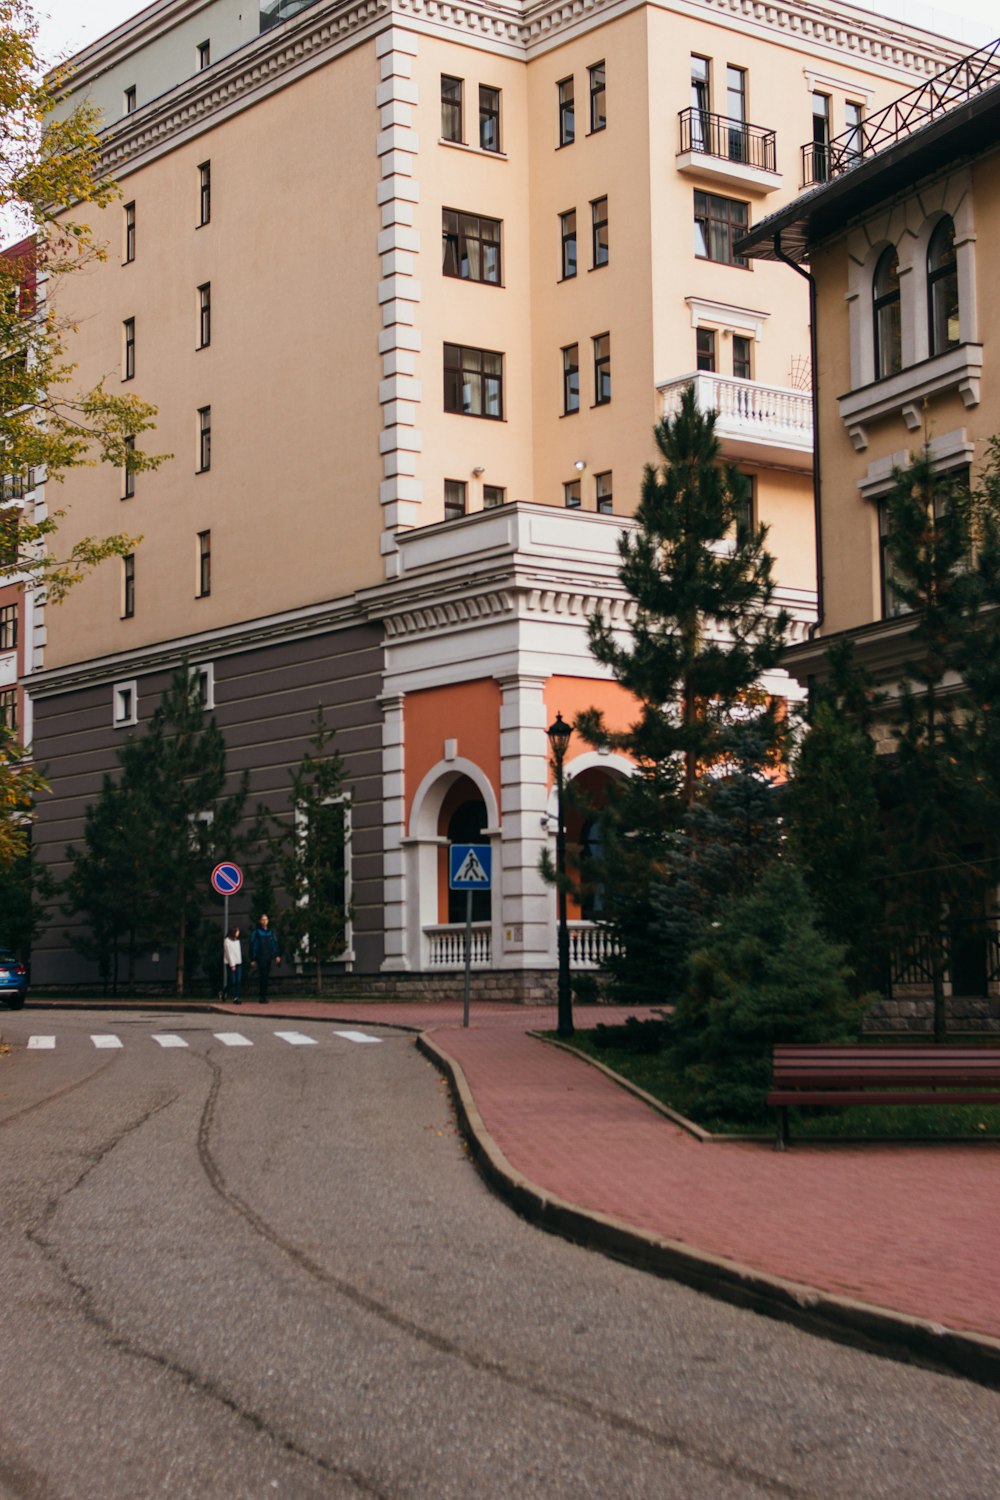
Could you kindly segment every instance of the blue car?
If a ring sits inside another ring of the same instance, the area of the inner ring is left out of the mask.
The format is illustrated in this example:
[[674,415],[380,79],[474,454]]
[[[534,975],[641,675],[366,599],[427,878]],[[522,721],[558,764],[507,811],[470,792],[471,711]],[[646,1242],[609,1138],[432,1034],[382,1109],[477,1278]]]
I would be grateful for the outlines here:
[[28,973],[25,965],[19,961],[14,953],[5,949],[0,949],[0,1000],[12,1008],[19,1008],[24,1005],[28,988]]

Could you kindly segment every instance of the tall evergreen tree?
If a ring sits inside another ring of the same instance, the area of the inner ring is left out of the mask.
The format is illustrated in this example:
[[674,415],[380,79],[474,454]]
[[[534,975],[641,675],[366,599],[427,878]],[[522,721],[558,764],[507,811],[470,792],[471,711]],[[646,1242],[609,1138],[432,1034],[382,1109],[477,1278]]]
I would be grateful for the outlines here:
[[327,726],[322,707],[317,708],[309,747],[291,777],[291,819],[279,823],[275,846],[275,861],[279,882],[291,902],[282,917],[282,941],[286,952],[307,956],[314,970],[317,993],[322,993],[324,963],[336,960],[344,952],[350,912],[345,883],[346,818],[350,802],[343,759],[333,745],[334,731]]
[[608,917],[618,939],[619,953],[610,966],[622,998],[648,997],[651,976],[663,984],[663,944],[651,895],[653,888],[676,880],[678,845],[673,836],[707,788],[738,769],[733,734],[740,725],[752,724],[757,764],[752,770],[744,760],[750,737],[743,742],[741,770],[760,776],[780,760],[784,731],[784,715],[757,690],[761,675],[778,662],[788,618],[775,607],[771,558],[765,548],[766,526],[746,524],[749,481],[733,467],[721,464],[714,413],[700,414],[690,386],[675,417],[654,429],[662,462],[645,467],[636,530],[621,535],[619,575],[636,606],[627,642],[600,613],[588,621],[592,653],[638,701],[638,717],[626,731],[612,732],[598,710],[581,714],[577,727],[591,744],[621,749],[636,761],[636,774],[608,799],[603,831]]

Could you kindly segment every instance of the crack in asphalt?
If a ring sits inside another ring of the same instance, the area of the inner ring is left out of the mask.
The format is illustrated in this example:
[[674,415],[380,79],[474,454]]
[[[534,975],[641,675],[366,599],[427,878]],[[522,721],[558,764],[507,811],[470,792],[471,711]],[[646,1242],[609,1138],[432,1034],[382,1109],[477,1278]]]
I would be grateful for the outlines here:
[[213,1076],[198,1129],[197,1150],[206,1177],[213,1190],[261,1237],[297,1264],[309,1277],[325,1285],[387,1325],[447,1357],[460,1360],[479,1373],[486,1374],[523,1393],[535,1396],[574,1414],[603,1423],[617,1433],[647,1442],[664,1451],[691,1460],[721,1475],[756,1485],[781,1500],[820,1500],[815,1493],[777,1479],[749,1465],[717,1457],[674,1433],[658,1431],[624,1414],[568,1392],[553,1390],[542,1382],[522,1374],[498,1360],[476,1353],[433,1329],[424,1326],[320,1265],[306,1252],[281,1236],[262,1215],[229,1186],[209,1144],[222,1082],[222,1068],[209,1056],[203,1057]]
[[113,1053],[109,1058],[83,1077],[51,1093],[36,1101],[0,1118],[0,1128],[41,1109],[82,1087],[101,1074],[118,1060],[118,1054]]

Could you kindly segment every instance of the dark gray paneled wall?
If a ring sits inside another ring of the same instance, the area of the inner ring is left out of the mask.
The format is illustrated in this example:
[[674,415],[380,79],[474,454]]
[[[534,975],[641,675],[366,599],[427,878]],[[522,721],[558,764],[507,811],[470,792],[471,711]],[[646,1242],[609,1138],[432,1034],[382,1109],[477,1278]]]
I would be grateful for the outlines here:
[[[250,808],[263,801],[276,813],[287,812],[290,774],[305,751],[316,707],[321,703],[346,765],[353,798],[352,839],[355,968],[358,972],[377,973],[383,957],[381,730],[382,633],[377,625],[359,626],[213,658],[192,654],[192,664],[213,660],[215,715],[226,736],[232,784],[245,768],[250,771]],[[116,750],[128,734],[142,732],[172,674],[168,670],[138,677],[139,726],[117,730],[112,723],[114,682],[131,680],[123,670],[117,680],[36,699],[34,745],[37,760],[48,776],[52,790],[40,799],[34,838],[42,859],[57,881],[66,875],[65,846],[81,837],[85,809],[99,791],[103,775],[117,767]],[[95,982],[97,972],[73,948],[71,922],[56,904],[33,952],[32,983],[43,985]],[[155,966],[146,956],[138,977],[170,981],[171,955],[164,952]],[[231,903],[231,919],[246,928],[250,911],[247,886]]]

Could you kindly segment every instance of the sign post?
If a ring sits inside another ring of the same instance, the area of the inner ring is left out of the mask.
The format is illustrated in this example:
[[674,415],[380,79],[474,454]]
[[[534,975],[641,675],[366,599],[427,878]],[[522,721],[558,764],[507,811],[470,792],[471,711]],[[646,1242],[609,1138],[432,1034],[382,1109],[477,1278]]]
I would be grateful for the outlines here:
[[489,891],[492,887],[492,847],[487,844],[452,844],[449,849],[449,889],[466,892],[466,914],[464,956],[465,965],[464,982],[463,1027],[469,1027],[472,933],[472,894],[477,890]]
[[[219,862],[212,872],[211,879],[212,888],[224,897],[223,935],[225,940],[229,931],[229,896],[239,891],[243,883],[243,874],[241,868],[230,860]],[[225,998],[226,988],[226,978],[225,949],[223,946],[223,978],[220,998]]]

